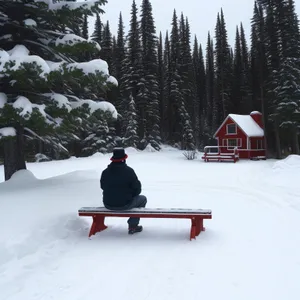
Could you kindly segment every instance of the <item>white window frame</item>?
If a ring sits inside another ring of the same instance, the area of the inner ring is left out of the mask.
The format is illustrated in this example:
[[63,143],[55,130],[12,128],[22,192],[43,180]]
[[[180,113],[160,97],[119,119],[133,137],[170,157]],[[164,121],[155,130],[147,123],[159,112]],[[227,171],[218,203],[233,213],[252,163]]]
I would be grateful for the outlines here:
[[264,146],[263,148],[263,140],[259,139],[256,141],[257,150],[263,150]]
[[[237,133],[237,125],[234,123],[229,123],[231,124],[227,124],[226,127],[226,134],[229,135],[236,135]],[[235,132],[233,133],[229,133],[228,131],[228,127],[234,125],[235,127]]]
[[[241,148],[242,144],[242,139],[240,138],[229,138],[231,139],[224,139],[223,142],[223,146],[225,146],[227,147],[227,150],[233,150],[235,147],[240,148]],[[230,146],[229,144],[229,140],[235,140],[236,142],[236,146]],[[225,140],[226,140],[226,146],[225,144]]]

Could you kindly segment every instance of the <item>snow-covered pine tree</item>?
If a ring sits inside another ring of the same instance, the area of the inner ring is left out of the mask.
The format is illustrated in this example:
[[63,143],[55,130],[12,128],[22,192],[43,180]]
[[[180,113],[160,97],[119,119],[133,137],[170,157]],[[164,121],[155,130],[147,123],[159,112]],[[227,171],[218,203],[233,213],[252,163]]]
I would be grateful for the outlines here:
[[[146,113],[146,104],[144,96],[145,90],[145,82],[143,70],[142,57],[142,53],[140,29],[138,20],[137,15],[137,7],[135,1],[133,0],[132,4],[130,25],[127,38],[127,49],[124,60],[123,65],[123,71],[122,69],[123,76],[121,79],[121,83],[120,90],[122,107],[127,107],[127,102],[130,101],[130,94],[133,97],[136,107],[138,119],[138,135],[140,140],[138,148],[144,149],[147,145],[146,134],[146,125],[145,121]],[[126,128],[122,129],[125,133]]]
[[285,2],[283,7],[284,13],[283,12],[284,18],[281,22],[281,37],[282,51],[280,65],[279,69],[278,84],[274,91],[276,96],[271,116],[271,119],[278,122],[280,129],[285,133],[284,136],[288,136],[290,140],[286,144],[292,148],[292,153],[296,154],[300,154],[299,145],[300,113],[300,49],[299,32],[298,19],[295,12],[294,1],[290,0]]
[[109,21],[107,21],[103,29],[103,38],[101,44],[101,50],[100,55],[101,53],[101,58],[107,62],[109,66],[112,64],[112,34],[111,34]]
[[193,107],[194,113],[194,118],[195,116],[194,122],[195,138],[197,147],[199,147],[201,138],[200,121],[200,120],[203,116],[202,112],[200,111],[203,109],[202,102],[200,105],[200,101],[204,99],[200,99],[200,66],[199,49],[198,40],[197,42],[197,37],[195,36],[192,56],[193,68],[193,75],[195,82],[195,102]]
[[209,32],[208,34],[206,50],[206,107],[207,123],[209,127],[209,135],[212,136],[217,129],[218,119],[218,107],[216,101],[215,92],[216,88],[215,75],[215,70],[214,65],[215,65],[213,41]]
[[250,67],[249,54],[245,33],[242,22],[240,25],[240,34],[241,52],[242,74],[241,90],[242,100],[242,107],[240,113],[245,114],[246,114],[254,110],[252,98],[252,92],[250,86]]
[[82,150],[82,156],[89,156],[97,152],[103,153],[107,153],[112,152],[115,146],[114,125],[112,121],[109,113],[100,110],[96,110],[88,119],[88,122],[86,122],[84,127],[82,127],[82,133],[83,135],[81,140]]
[[227,31],[224,16],[222,8],[220,13],[217,17],[217,22],[215,32],[216,41],[215,48],[215,56],[216,92],[216,101],[218,113],[217,118],[217,125],[219,126],[225,118],[232,108],[231,98],[230,94],[231,90],[232,76],[232,69],[230,49],[228,43]]
[[242,94],[241,90],[242,82],[242,61],[241,50],[240,35],[238,27],[236,27],[235,47],[234,54],[234,63],[233,74],[234,78],[233,82],[232,99],[231,113],[236,113],[236,114],[241,112],[242,104]]
[[2,93],[0,99],[0,132],[4,146],[5,179],[7,180],[18,170],[26,168],[24,156],[24,138],[28,133],[43,140],[39,135],[44,130],[54,131],[61,126],[70,127],[75,121],[78,127],[86,122],[90,115],[99,110],[106,111],[112,117],[116,117],[116,110],[109,102],[99,101],[99,95],[103,94],[113,84],[117,84],[116,80],[109,75],[107,63],[100,59],[90,61],[78,62],[66,55],[63,50],[68,46],[80,43],[100,51],[99,45],[93,42],[89,42],[75,35],[70,30],[74,17],[83,19],[85,14],[90,15],[94,12],[100,12],[100,5],[106,1],[96,1],[74,2],[62,1],[54,3],[50,1],[25,0],[21,2],[0,1],[1,18],[0,23],[2,36],[0,40],[0,85]]
[[193,131],[191,119],[189,114],[187,108],[185,101],[185,96],[182,90],[183,79],[179,73],[180,69],[181,58],[180,49],[181,44],[180,41],[177,17],[176,11],[174,10],[172,22],[171,42],[170,65],[170,99],[169,103],[170,107],[169,111],[171,138],[173,142],[180,144],[181,149],[188,150],[194,150],[195,143],[191,138],[190,132],[193,136]]
[[175,107],[176,108],[174,117],[177,121],[173,128],[175,141],[180,144],[180,148],[183,150],[195,150],[195,144],[192,126],[191,121],[184,102],[184,97],[180,89],[180,76],[175,72],[171,86],[170,96]]
[[159,102],[160,122],[160,134],[163,139],[163,134],[164,130],[163,125],[164,127],[164,122],[163,122],[165,114],[164,105],[164,93],[165,73],[164,64],[163,51],[163,41],[162,34],[161,31],[159,35],[158,50],[158,75],[159,95]]
[[266,22],[262,6],[257,3],[255,3],[253,12],[253,16],[251,22],[251,38],[250,61],[250,87],[252,95],[252,99],[253,109],[256,110],[261,111],[263,118],[263,123],[265,131],[265,142],[267,151],[268,153],[270,138],[269,129],[270,127],[267,121],[269,112],[269,104],[266,97],[267,91],[267,79],[269,70],[268,70],[267,47],[267,41]]
[[189,23],[187,18],[184,18],[183,14],[181,14],[179,30],[180,39],[179,40],[180,53],[179,64],[179,73],[181,80],[181,90],[184,96],[184,100],[186,107],[186,109],[190,117],[192,127],[194,131],[195,136],[197,139],[197,144],[199,141],[199,136],[200,132],[195,128],[200,126],[196,126],[197,119],[199,120],[198,110],[194,107],[198,106],[195,75],[193,67],[193,63],[192,59],[190,43],[190,28]]
[[119,14],[119,19],[117,35],[116,43],[113,51],[114,59],[113,63],[114,65],[114,70],[115,74],[114,75],[118,80],[120,88],[117,89],[115,95],[115,100],[114,104],[119,114],[118,120],[116,123],[116,135],[121,137],[123,133],[122,129],[126,128],[126,126],[122,126],[123,122],[121,121],[125,120],[124,114],[127,108],[122,106],[129,103],[123,101],[122,92],[123,83],[122,81],[124,77],[124,69],[125,52],[126,54],[125,48],[124,23],[123,25],[122,13]]
[[170,101],[171,82],[172,78],[171,65],[171,51],[168,31],[167,30],[165,35],[164,50],[163,58],[164,80],[163,94],[162,113],[162,133],[163,141],[166,142],[170,142],[172,133],[171,129],[172,121],[172,113],[171,108],[172,110],[172,105]]
[[124,137],[124,145],[127,147],[132,147],[137,148],[138,143],[139,139],[137,134],[138,126],[137,118],[136,109],[135,103],[133,98],[130,94],[130,99],[126,113],[126,131]]
[[195,36],[192,59],[193,57],[193,69],[195,81],[196,91],[196,99],[194,108],[196,117],[195,120],[195,129],[196,135],[195,135],[198,140],[196,141],[197,147],[202,148],[206,143],[204,135],[204,126],[205,120],[207,124],[207,116],[208,106],[206,103],[206,97],[205,99],[206,91],[206,80],[205,67],[203,53],[201,45],[199,47],[197,39]]
[[88,25],[88,17],[86,13],[84,16],[84,19],[82,27],[82,37],[86,39],[86,41],[89,37],[88,28],[89,23]]
[[116,73],[115,75],[118,80],[122,80],[121,79],[123,76],[123,71],[122,66],[124,62],[125,56],[125,38],[124,27],[122,15],[120,12],[119,19],[118,28],[116,46],[116,50],[115,48],[116,53],[115,55]]
[[103,31],[102,24],[101,20],[100,15],[98,12],[96,15],[96,19],[94,27],[94,30],[91,36],[91,38],[95,41],[100,45],[102,41]]
[[145,108],[146,112],[145,119],[147,135],[147,140],[155,150],[159,150],[161,141],[159,124],[160,126],[159,99],[158,70],[157,46],[158,44],[152,11],[152,6],[149,0],[143,0],[141,11],[141,31],[142,49],[143,71],[145,78],[145,92],[143,96],[146,106]]

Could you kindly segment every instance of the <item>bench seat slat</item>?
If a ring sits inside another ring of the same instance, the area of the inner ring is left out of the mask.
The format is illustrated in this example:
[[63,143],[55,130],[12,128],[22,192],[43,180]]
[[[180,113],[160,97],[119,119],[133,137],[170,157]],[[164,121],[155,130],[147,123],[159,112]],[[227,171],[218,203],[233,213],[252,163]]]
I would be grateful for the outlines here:
[[207,209],[184,209],[174,208],[170,209],[162,208],[136,208],[124,211],[116,210],[109,210],[104,207],[83,207],[77,212],[82,213],[86,213],[107,214],[117,214],[126,215],[131,214],[129,215],[136,214],[142,215],[145,214],[160,214],[169,215],[167,214],[174,215],[211,215],[212,211]]

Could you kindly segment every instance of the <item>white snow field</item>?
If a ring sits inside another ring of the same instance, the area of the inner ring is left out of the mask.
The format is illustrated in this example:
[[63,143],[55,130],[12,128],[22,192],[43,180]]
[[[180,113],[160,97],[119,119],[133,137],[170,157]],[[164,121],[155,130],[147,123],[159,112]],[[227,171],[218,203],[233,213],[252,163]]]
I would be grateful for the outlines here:
[[127,234],[126,218],[109,218],[106,222],[109,228],[89,239],[88,234],[92,219],[78,217],[77,210],[84,206],[102,206],[102,195],[99,185],[100,174],[109,162],[110,155],[97,155],[87,158],[28,164],[28,171],[17,172],[9,182],[3,182],[3,170],[1,166],[0,191],[0,300],[7,300],[77,300],[96,299],[119,300],[176,300],[180,299],[231,300],[300,300],[300,157],[293,155],[284,160],[250,161],[240,161],[236,163],[203,163],[200,154],[197,160],[187,161],[180,151],[165,147],[161,152],[137,151],[128,148],[128,164],[134,168],[143,185],[143,192],[148,198],[148,207],[212,209],[213,219],[204,221],[206,229],[196,240],[189,241],[190,221],[166,219],[141,219],[144,232],[131,236]]

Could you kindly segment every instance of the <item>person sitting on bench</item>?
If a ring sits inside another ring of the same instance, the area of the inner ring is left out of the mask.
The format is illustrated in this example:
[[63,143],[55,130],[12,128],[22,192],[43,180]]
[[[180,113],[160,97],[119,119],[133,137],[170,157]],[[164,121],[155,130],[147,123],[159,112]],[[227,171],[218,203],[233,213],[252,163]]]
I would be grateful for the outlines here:
[[[144,195],[140,195],[141,191],[141,184],[134,170],[125,163],[128,156],[123,148],[115,148],[113,151],[113,155],[110,160],[111,162],[106,169],[102,172],[100,182],[101,189],[103,190],[103,203],[106,208],[110,210],[126,210],[134,208],[140,208],[145,207],[147,203],[147,199]],[[132,234],[143,231],[143,227],[139,225],[140,218],[129,218],[127,222],[128,224],[128,233]]]

